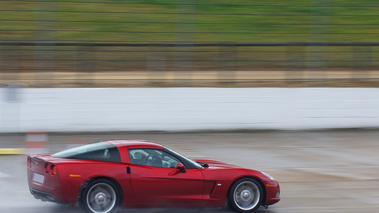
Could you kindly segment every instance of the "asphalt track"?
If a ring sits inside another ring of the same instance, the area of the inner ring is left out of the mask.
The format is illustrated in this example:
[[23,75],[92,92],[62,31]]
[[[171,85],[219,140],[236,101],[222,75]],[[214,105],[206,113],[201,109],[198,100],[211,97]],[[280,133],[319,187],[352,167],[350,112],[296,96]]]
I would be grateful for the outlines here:
[[[170,133],[111,133],[55,134],[49,135],[49,148],[52,153],[66,148],[66,143],[69,138],[86,138],[88,142],[94,142],[106,139],[126,138],[151,140],[165,145],[193,158],[201,157],[219,160],[249,168],[265,171],[275,177],[281,185],[281,201],[267,209],[261,208],[256,212],[263,213],[286,213],[355,212],[375,213],[379,212],[379,130],[343,130],[339,131],[296,131],[260,132]],[[52,213],[81,212],[79,208],[59,205],[35,200],[29,193],[26,180],[25,155],[0,155],[0,213],[39,213],[43,212]],[[166,209],[132,209],[122,210],[118,212],[153,212],[157,213],[170,212],[233,212],[227,209],[212,209],[202,208],[180,209]],[[21,135],[0,135],[0,148],[19,148],[23,146],[25,137]]]

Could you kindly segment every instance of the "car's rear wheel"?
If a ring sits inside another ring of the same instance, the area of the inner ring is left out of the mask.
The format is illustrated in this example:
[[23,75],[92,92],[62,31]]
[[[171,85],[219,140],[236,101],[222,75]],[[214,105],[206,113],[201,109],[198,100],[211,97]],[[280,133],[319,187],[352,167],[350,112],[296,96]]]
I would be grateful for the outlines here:
[[87,212],[94,213],[112,213],[116,211],[119,204],[120,194],[116,185],[110,181],[104,179],[100,179],[89,183],[85,189],[83,193],[82,199],[81,201],[82,205]]
[[258,209],[262,202],[263,195],[263,191],[261,186],[258,181],[252,178],[243,178],[238,180],[232,185],[232,186],[229,193],[229,201],[232,206],[236,211],[244,213],[248,213],[253,212]]

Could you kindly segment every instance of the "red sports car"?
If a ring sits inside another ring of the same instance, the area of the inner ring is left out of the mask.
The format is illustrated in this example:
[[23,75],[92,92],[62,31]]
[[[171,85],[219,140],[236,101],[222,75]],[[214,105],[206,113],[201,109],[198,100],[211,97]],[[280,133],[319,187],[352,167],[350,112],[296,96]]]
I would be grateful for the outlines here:
[[80,204],[87,212],[98,213],[105,213],[114,212],[120,207],[164,207],[168,206],[185,207],[197,206],[212,207],[223,207],[229,203],[237,212],[253,212],[262,205],[266,207],[280,201],[280,190],[278,182],[266,173],[239,167],[218,161],[201,159],[192,160],[164,146],[152,142],[137,140],[110,140],[72,148],[55,154],[33,155],[27,157],[27,173],[30,192],[38,199],[72,205]]

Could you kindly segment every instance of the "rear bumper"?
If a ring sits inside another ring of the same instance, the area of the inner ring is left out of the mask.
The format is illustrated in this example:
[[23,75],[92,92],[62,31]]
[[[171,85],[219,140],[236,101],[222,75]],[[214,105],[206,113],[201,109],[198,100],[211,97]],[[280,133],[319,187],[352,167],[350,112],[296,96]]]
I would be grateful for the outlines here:
[[[70,189],[69,187],[62,187],[61,181],[59,176],[58,174],[54,176],[47,174],[43,171],[33,171],[29,168],[28,167],[27,173],[28,183],[31,194],[37,199],[39,199],[43,201],[47,201],[65,204],[70,204],[67,200],[66,191]],[[44,176],[44,178],[41,183],[33,180],[33,173],[37,173]]]
[[29,187],[30,193],[36,198],[34,199],[39,199],[43,201],[46,201],[53,202],[61,204],[63,202],[61,202],[52,194],[35,189],[31,187]]

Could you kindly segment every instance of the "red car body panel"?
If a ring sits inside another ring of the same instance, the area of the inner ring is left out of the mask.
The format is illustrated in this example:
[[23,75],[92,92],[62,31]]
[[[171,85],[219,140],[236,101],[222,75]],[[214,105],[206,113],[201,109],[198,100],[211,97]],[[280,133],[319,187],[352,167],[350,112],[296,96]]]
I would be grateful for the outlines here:
[[233,165],[218,161],[202,159],[195,159],[193,160],[209,164],[209,168],[203,171],[204,178],[209,182],[225,185],[228,187],[215,187],[210,197],[211,199],[215,199],[220,201],[227,196],[228,190],[232,183],[241,178],[246,177],[252,177],[259,180],[262,184],[262,187],[265,189],[266,193],[264,204],[271,205],[279,201],[280,197],[276,197],[277,193],[280,192],[279,184],[274,180],[272,180],[263,175],[261,172],[249,169],[242,168],[238,166]]
[[182,205],[186,206],[192,203],[201,203],[203,199],[203,190],[204,180],[201,169],[188,169],[186,173],[180,173],[177,169],[142,166],[136,165],[131,165],[131,184],[137,202],[129,205],[141,206],[146,205],[146,206],[169,205],[176,204],[182,206]]
[[[106,178],[111,179],[117,182],[122,192],[123,200],[122,204],[124,207],[175,206],[201,206],[220,207],[225,206],[228,191],[232,184],[237,180],[244,177],[249,177],[257,179],[262,184],[265,194],[263,205],[270,205],[280,201],[280,191],[279,184],[258,171],[243,168],[218,161],[202,159],[195,160],[209,165],[209,168],[193,169],[186,169],[186,173],[181,173],[175,168],[165,168],[131,164],[129,156],[128,149],[138,148],[163,149],[161,145],[145,141],[131,140],[111,140],[106,142],[117,146],[121,158],[121,162],[113,162],[93,160],[70,159],[56,158],[50,155],[32,155],[28,157],[28,167],[27,172],[28,182],[31,190],[53,196],[57,200],[50,200],[60,203],[74,205],[78,202],[78,198],[86,182],[95,178]],[[57,166],[57,174],[46,173],[45,168],[47,164]],[[44,176],[43,184],[37,182],[32,178],[35,173]]]

